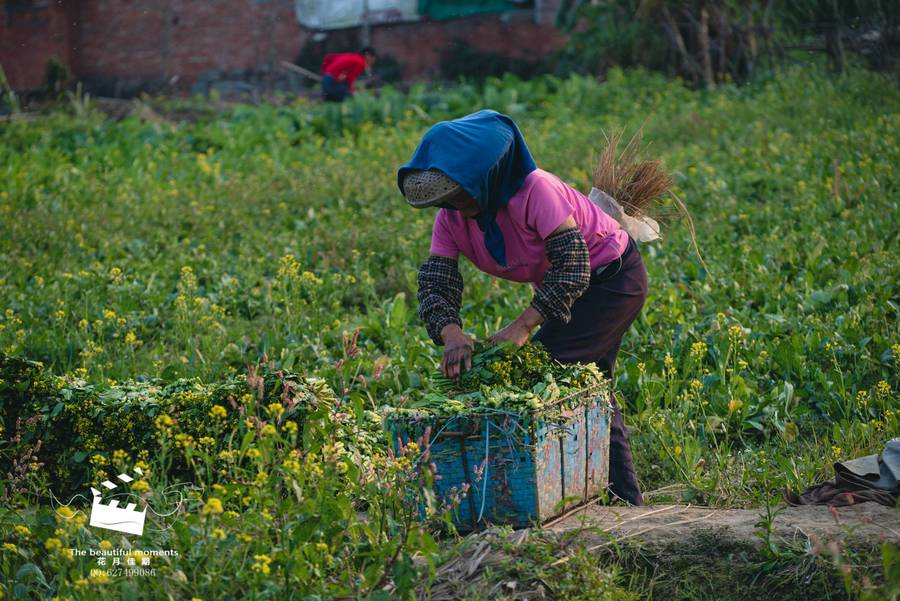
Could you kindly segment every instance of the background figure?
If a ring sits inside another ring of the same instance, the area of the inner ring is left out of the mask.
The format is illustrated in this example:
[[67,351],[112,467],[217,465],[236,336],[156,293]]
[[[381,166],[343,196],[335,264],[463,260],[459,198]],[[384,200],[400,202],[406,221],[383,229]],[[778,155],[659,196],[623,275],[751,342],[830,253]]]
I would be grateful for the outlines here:
[[321,70],[323,76],[322,84],[323,100],[328,101],[342,102],[346,97],[353,95],[353,86],[356,79],[376,62],[377,56],[375,51],[370,47],[365,47],[358,53],[351,53],[329,54],[324,57]]

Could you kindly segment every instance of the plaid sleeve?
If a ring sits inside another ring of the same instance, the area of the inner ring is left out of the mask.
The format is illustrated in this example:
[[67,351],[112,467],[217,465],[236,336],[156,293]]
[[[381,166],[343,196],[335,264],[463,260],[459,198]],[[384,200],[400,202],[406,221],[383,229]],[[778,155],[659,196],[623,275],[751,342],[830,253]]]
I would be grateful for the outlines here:
[[571,320],[571,307],[575,300],[583,294],[590,284],[590,256],[586,242],[580,230],[573,227],[546,238],[546,254],[552,266],[546,271],[542,284],[536,289],[531,305],[547,320],[552,319],[567,323]]
[[418,314],[425,323],[429,337],[438,345],[442,345],[441,330],[448,324],[455,323],[461,327],[462,323],[458,313],[462,302],[463,280],[458,268],[457,260],[447,257],[432,255],[421,267],[418,273],[418,296],[419,305]]

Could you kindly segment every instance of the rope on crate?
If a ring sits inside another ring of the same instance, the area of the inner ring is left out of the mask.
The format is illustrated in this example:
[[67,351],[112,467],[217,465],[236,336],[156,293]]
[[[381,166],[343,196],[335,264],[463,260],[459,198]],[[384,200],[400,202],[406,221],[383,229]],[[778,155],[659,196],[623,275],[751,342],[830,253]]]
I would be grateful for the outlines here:
[[490,420],[485,420],[485,453],[484,466],[485,466],[483,475],[484,481],[480,511],[476,523],[481,522],[485,505],[487,485],[488,481],[489,453],[489,442]]

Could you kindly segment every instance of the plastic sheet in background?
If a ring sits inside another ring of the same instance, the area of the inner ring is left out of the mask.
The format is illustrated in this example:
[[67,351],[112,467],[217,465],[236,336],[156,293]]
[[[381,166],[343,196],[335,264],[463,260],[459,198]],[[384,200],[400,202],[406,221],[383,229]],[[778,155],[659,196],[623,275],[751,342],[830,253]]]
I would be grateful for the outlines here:
[[366,21],[369,25],[419,20],[419,0],[330,0],[326,3],[319,0],[295,0],[295,12],[298,22],[305,27],[314,30],[323,30],[340,29],[360,26]]

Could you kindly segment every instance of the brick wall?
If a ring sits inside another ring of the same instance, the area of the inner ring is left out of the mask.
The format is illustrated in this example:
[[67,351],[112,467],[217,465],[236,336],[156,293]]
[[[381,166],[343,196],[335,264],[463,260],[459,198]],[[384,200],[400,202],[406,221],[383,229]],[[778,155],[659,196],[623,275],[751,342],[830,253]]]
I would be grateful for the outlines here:
[[236,71],[275,65],[278,61],[295,59],[307,35],[296,22],[293,0],[169,0],[154,2],[135,0],[89,0],[81,5],[80,56],[79,75],[88,80],[132,80],[165,81],[177,76],[182,84],[189,84],[209,70]]
[[73,51],[71,44],[71,32],[76,20],[70,5],[59,0],[33,1],[29,2],[4,0],[0,4],[0,63],[12,87],[17,90],[31,90],[39,87],[43,84],[46,64],[52,57],[72,67]]
[[[47,60],[54,56],[66,62],[77,78],[99,87],[104,94],[167,82],[177,77],[178,86],[185,90],[203,74],[275,67],[280,60],[295,61],[312,33],[298,25],[291,0],[0,0],[0,61],[15,90],[34,90],[41,85]],[[564,38],[552,27],[559,0],[542,0],[543,13],[540,25],[534,22],[534,11],[520,11],[447,20],[372,26],[371,43],[382,53],[392,55],[401,62],[405,79],[429,78],[437,74],[441,51],[458,39],[477,50],[507,54],[517,58],[535,59],[561,46]],[[356,50],[360,36],[358,29],[328,33],[331,43],[343,46],[340,51]]]
[[176,76],[184,88],[208,70],[235,71],[274,66],[279,60],[295,60],[308,35],[297,23],[292,0],[3,0],[0,4],[0,61],[15,90],[35,90],[42,84],[47,61],[52,57],[60,58],[81,80],[97,83],[125,82],[162,83]]
[[533,60],[544,56],[562,47],[566,39],[554,26],[555,13],[559,3],[544,0],[544,10],[539,23],[535,23],[533,11],[518,11],[493,15],[483,15],[443,21],[431,21],[380,26],[372,29],[372,45],[380,52],[392,55],[401,62],[405,79],[419,79],[435,77],[438,73],[441,52],[455,41],[460,40],[472,49],[506,55],[516,58]]

